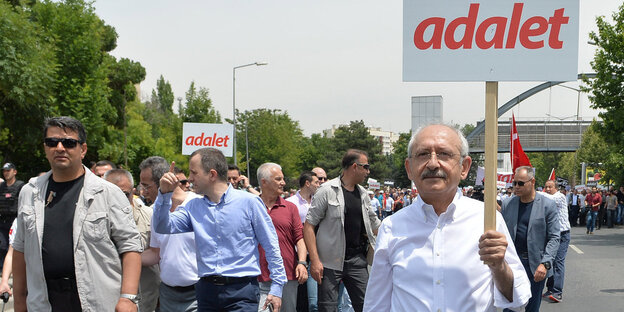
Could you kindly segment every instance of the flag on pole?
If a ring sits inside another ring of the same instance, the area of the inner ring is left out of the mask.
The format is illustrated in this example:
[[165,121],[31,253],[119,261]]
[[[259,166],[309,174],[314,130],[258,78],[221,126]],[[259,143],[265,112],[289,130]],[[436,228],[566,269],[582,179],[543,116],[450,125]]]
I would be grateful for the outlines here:
[[511,135],[510,150],[512,167],[514,173],[517,168],[521,166],[532,166],[530,162],[528,157],[523,150],[519,139],[518,134],[516,127],[515,117],[512,112],[512,120]]
[[556,181],[555,169],[553,168],[549,177],[548,180]]

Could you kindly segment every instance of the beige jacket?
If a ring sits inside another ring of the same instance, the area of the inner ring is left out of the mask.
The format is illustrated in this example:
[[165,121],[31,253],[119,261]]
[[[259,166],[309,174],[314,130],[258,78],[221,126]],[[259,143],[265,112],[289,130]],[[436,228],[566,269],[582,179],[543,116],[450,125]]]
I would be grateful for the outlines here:
[[[344,197],[341,186],[340,178],[335,178],[323,184],[312,198],[311,206],[306,217],[306,221],[314,226],[319,226],[316,236],[317,249],[320,260],[325,268],[342,271],[344,262],[346,241],[345,237],[344,228],[345,208]],[[370,246],[368,260],[372,263],[372,252],[375,246],[376,237],[372,232],[378,229],[381,223],[370,204],[370,200],[365,189],[361,186],[357,185],[361,198],[363,219]]]
[[[77,204],[73,224],[74,263],[76,272],[77,287],[83,311],[114,311],[119,298],[121,288],[122,268],[120,255],[126,252],[143,252],[139,233],[133,219],[132,208],[128,200],[118,187],[94,175],[86,166],[84,184]],[[44,224],[45,193],[51,171],[40,177],[33,178],[22,189],[18,203],[17,230],[13,246],[15,250],[23,252],[26,264],[26,276],[28,288],[27,305],[29,311],[51,311],[43,269],[41,247]]]

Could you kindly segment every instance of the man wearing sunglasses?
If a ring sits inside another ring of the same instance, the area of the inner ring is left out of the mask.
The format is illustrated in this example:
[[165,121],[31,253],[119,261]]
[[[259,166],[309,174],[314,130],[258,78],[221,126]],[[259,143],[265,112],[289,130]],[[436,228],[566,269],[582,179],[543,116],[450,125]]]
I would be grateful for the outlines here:
[[[314,196],[304,224],[304,239],[309,252],[311,262],[310,273],[319,285],[318,290],[318,311],[337,311],[339,283],[343,281],[356,312],[362,312],[368,278],[367,261],[367,254],[375,245],[375,236],[381,223],[371,206],[366,190],[360,185],[366,179],[370,169],[366,152],[350,148],[344,155],[342,161],[342,175],[322,185]],[[318,232],[315,234],[315,228],[318,224]]]
[[86,134],[83,126],[78,120],[68,117],[47,118],[44,127],[44,150],[52,171],[31,180],[21,191],[16,235],[13,244],[14,249],[13,262],[15,311],[108,311],[114,308],[120,311],[137,311],[139,278],[141,270],[141,257],[142,247],[139,234],[132,217],[132,208],[127,199],[118,187],[98,177],[81,163],[87,151]]
[[316,175],[321,185],[329,180],[326,173],[324,169],[319,167],[316,167],[311,170],[316,174]]
[[503,202],[501,212],[506,223],[514,243],[516,251],[520,258],[530,282],[532,296],[526,307],[526,312],[538,311],[541,303],[542,292],[546,278],[553,275],[551,268],[559,247],[560,231],[559,213],[555,202],[535,190],[535,180],[533,168],[526,166],[521,166],[516,169],[513,182],[514,189],[516,196]]

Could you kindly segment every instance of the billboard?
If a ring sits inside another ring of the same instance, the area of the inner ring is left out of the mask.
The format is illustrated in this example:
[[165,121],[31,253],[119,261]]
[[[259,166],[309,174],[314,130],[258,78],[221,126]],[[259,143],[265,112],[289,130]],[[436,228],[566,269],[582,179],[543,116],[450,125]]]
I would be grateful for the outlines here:
[[201,148],[208,147],[214,148],[219,150],[227,157],[233,156],[233,144],[232,140],[233,132],[233,125],[231,124],[190,123],[183,123],[182,150],[182,155],[189,155],[196,150]]
[[579,27],[579,0],[544,0],[511,1],[489,0],[442,0],[438,1],[420,0],[403,0],[403,81],[568,81],[577,79]]

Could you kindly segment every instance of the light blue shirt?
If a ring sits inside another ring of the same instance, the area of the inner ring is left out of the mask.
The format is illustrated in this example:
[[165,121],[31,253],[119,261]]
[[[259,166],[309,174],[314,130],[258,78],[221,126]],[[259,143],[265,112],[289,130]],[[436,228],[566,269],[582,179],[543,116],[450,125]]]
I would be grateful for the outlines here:
[[280,252],[276,231],[261,199],[257,196],[234,189],[230,185],[218,203],[214,203],[206,196],[189,201],[185,207],[170,213],[172,193],[163,194],[159,193],[155,202],[153,218],[156,233],[167,234],[194,232],[197,250],[198,276],[202,276],[217,275],[233,277],[256,276],[260,275],[258,243],[264,248],[272,281],[270,295],[281,297],[283,286],[287,280]]

